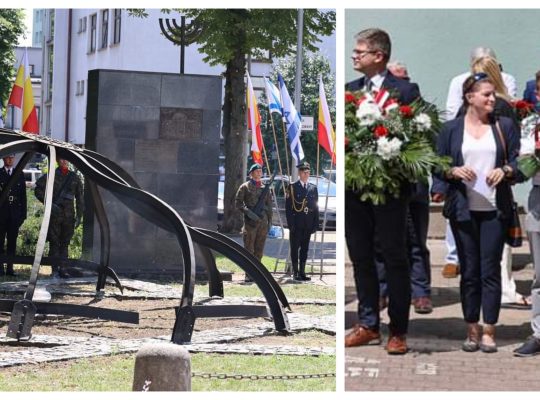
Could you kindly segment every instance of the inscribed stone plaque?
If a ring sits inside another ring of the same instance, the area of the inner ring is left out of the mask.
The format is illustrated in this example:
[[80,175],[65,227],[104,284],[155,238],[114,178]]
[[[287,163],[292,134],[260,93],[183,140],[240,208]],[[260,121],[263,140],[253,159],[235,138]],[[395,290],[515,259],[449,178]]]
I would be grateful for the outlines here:
[[200,139],[202,135],[202,129],[203,111],[198,109],[172,108],[161,108],[160,117],[160,126],[161,124],[160,135],[160,139],[174,139],[181,140]]
[[176,166],[178,154],[178,142],[169,141],[137,140],[135,146],[135,155],[134,172],[159,172],[176,173]]

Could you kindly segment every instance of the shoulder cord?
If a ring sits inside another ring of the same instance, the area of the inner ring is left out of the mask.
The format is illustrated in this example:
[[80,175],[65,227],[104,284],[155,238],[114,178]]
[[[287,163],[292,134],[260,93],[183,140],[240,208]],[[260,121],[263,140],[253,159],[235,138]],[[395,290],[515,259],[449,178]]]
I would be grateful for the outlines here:
[[[290,186],[292,202],[292,206],[294,211],[299,212],[304,210],[306,204],[307,198],[307,192],[302,202],[300,202],[296,201],[295,198],[293,188],[293,184],[290,185]],[[300,204],[300,207],[298,208],[297,209],[296,204]]]

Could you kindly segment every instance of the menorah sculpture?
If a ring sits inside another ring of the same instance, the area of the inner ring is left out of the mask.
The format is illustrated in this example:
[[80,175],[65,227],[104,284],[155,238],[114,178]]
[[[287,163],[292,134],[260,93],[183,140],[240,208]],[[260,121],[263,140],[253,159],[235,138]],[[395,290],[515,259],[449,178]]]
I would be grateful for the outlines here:
[[180,46],[180,74],[184,74],[185,47],[195,42],[196,38],[200,35],[200,27],[193,22],[186,27],[185,16],[181,16],[181,26],[178,25],[175,19],[167,19],[159,18],[159,22],[160,28],[163,34],[167,39],[175,44]]
[[[196,317],[268,316],[266,306],[232,305],[193,305],[196,263],[193,246],[199,246],[203,258],[202,262],[208,271],[210,296],[223,296],[223,284],[211,250],[220,253],[234,262],[248,274],[259,288],[266,300],[277,331],[290,331],[285,309],[290,307],[285,294],[266,268],[240,245],[220,233],[187,225],[173,208],[154,195],[140,188],[131,176],[117,164],[98,153],[47,137],[0,128],[0,157],[13,153],[25,153],[18,164],[10,180],[0,195],[0,207],[6,199],[10,189],[35,152],[48,156],[48,166],[44,214],[34,256],[0,256],[0,261],[32,265],[30,279],[22,300],[0,299],[0,311],[11,312],[7,336],[22,341],[30,340],[35,314],[56,314],[95,318],[138,324],[139,316],[137,312],[102,308],[91,306],[33,301],[40,265],[63,265],[91,270],[97,273],[96,293],[104,289],[107,277],[112,278],[119,289],[124,291],[119,278],[109,264],[111,239],[108,219],[98,186],[107,190],[132,211],[159,227],[176,235],[181,249],[183,268],[182,292],[171,339],[175,344],[190,343]],[[57,157],[71,162],[85,177],[85,183],[92,197],[96,219],[100,228],[100,250],[99,261],[78,260],[43,256],[52,205],[55,166]]]

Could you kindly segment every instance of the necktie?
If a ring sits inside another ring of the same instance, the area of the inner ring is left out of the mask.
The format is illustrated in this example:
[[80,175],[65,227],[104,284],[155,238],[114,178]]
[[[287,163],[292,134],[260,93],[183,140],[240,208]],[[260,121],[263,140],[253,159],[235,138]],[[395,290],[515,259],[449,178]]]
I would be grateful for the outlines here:
[[8,169],[8,175],[11,176],[11,171],[12,173],[11,169]]
[[366,78],[366,79],[365,85],[366,91],[371,92],[373,88],[373,82],[369,79]]

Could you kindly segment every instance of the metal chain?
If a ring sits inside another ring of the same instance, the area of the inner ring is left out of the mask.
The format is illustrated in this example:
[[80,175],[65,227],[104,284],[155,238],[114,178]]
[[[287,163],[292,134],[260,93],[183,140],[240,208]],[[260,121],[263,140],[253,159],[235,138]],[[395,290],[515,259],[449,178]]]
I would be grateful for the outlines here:
[[214,374],[210,373],[197,373],[193,372],[190,376],[195,377],[209,379],[224,379],[247,380],[282,380],[305,379],[316,379],[334,377],[337,375],[334,373],[307,374],[285,375],[252,375],[232,374],[218,373]]

